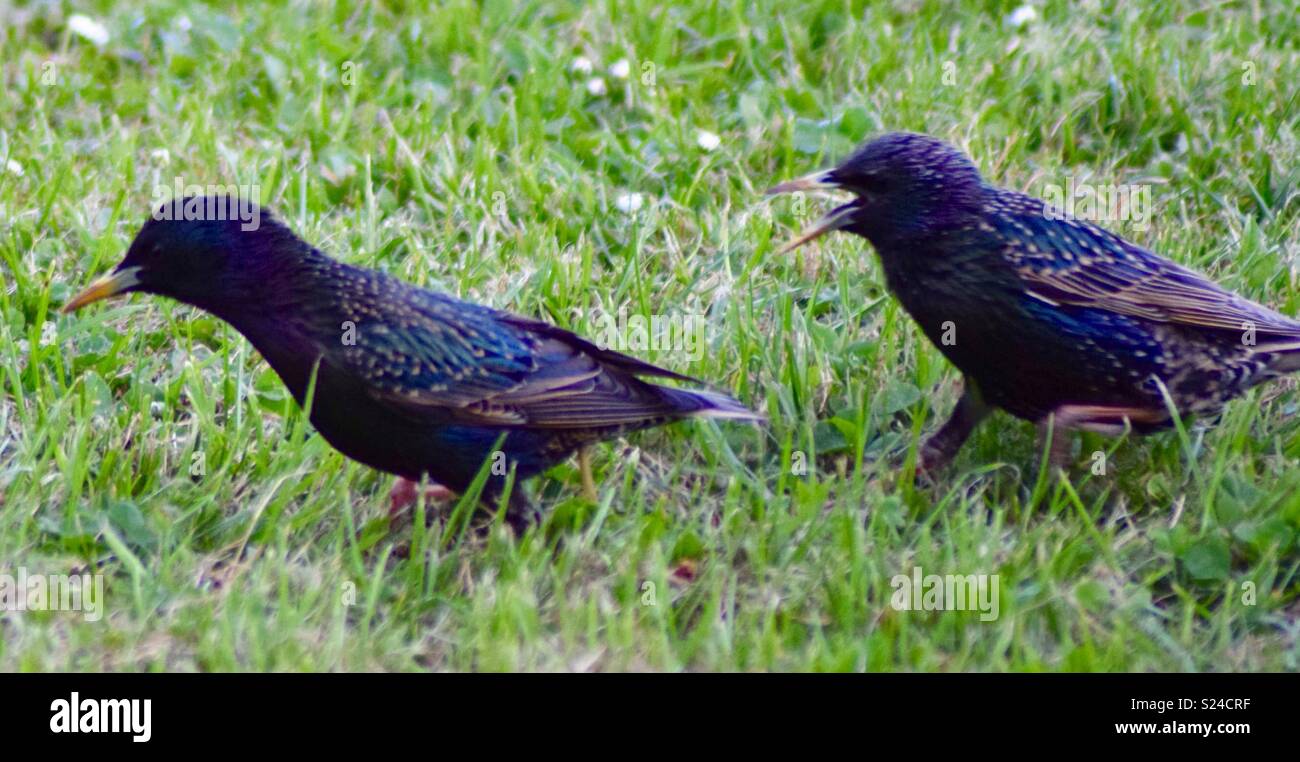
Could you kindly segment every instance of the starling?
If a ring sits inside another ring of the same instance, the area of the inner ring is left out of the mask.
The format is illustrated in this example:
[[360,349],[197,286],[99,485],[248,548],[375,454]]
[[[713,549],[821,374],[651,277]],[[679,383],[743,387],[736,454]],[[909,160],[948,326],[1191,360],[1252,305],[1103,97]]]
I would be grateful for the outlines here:
[[[627,432],[693,416],[761,421],[761,417],[727,395],[648,384],[641,376],[695,382],[690,378],[599,346],[553,325],[418,288],[380,272],[340,263],[305,242],[265,210],[251,206],[252,215],[227,215],[225,196],[179,199],[164,205],[140,229],[122,262],[65,306],[65,313],[106,297],[135,291],[166,296],[214,314],[245,336],[273,368],[301,406],[310,396],[309,417],[316,429],[334,447],[351,459],[411,481],[430,480],[462,493],[491,458],[482,502],[495,506],[513,469],[517,481],[531,477],[591,444]],[[517,485],[509,495],[506,519],[518,529],[536,516],[530,503]],[[400,481],[393,494],[415,495],[412,486]]]
[[1213,416],[1230,400],[1257,383],[1300,369],[1300,322],[1227,291],[1204,276],[1172,262],[1091,223],[1074,218],[1036,198],[987,184],[967,155],[937,139],[921,134],[890,133],[865,143],[837,167],[776,186],[767,193],[841,189],[854,198],[830,211],[788,245],[787,251],[831,231],[844,230],[866,238],[879,255],[887,287],[931,341],[963,373],[963,391],[951,417],[920,447],[920,470],[933,471],[950,461],[975,427],[994,408],[1040,424],[1053,465],[1065,466],[1069,455],[1068,429],[1088,430],[1110,435],[1153,432],[1171,425],[1170,403],[1180,415]]

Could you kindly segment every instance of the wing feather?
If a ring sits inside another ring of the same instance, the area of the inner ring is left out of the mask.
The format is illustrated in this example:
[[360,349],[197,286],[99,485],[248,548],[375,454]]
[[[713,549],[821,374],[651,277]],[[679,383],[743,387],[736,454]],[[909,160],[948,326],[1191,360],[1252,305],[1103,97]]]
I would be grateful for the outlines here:
[[693,403],[701,410],[707,407],[687,391],[655,386],[636,377],[653,376],[691,381],[695,380],[601,347],[550,324],[472,304],[384,278],[380,294],[369,294],[360,308],[355,294],[345,294],[336,306],[355,318],[356,334],[352,343],[323,348],[325,361],[362,381],[371,396],[410,415],[448,418],[470,424],[530,428],[565,429],[639,426],[688,414]]
[[1032,295],[1056,303],[1098,308],[1158,322],[1180,324],[1191,327],[1232,331],[1254,330],[1258,334],[1300,336],[1298,321],[1227,291],[1201,274],[1163,258],[1091,223],[1046,214],[1043,202],[1006,191],[988,210],[1007,232],[1005,254]]

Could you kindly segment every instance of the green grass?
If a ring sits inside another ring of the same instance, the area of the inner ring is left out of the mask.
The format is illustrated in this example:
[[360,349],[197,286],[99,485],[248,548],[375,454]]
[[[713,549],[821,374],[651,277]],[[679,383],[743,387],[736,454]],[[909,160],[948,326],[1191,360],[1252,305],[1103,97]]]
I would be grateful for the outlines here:
[[[1067,178],[1151,184],[1154,209],[1148,229],[1114,228],[1289,314],[1300,312],[1300,135],[1297,131],[1300,21],[1285,3],[1048,3],[1019,31],[1006,24],[1012,3],[771,2],[478,3],[465,0],[427,11],[412,3],[315,3],[215,9],[178,3],[43,4],[5,11],[0,124],[0,573],[66,573],[90,566],[107,576],[107,615],[94,624],[73,612],[0,613],[0,669],[13,670],[1293,670],[1300,666],[1300,421],[1295,383],[1274,383],[1231,405],[1218,426],[1123,441],[1087,436],[1069,482],[1045,475],[1030,425],[999,415],[984,425],[934,487],[912,486],[915,444],[954,403],[956,374],[887,295],[870,248],[844,235],[780,257],[779,244],[822,208],[762,199],[764,187],[834,161],[864,137],[889,128],[928,131],[962,146],[994,182],[1036,194]],[[771,417],[769,428],[691,423],[639,434],[596,450],[599,505],[581,500],[575,465],[562,465],[530,485],[549,512],[545,525],[516,541],[503,529],[459,534],[441,509],[427,531],[384,531],[389,477],[345,460],[315,435],[267,367],[239,335],[204,313],[156,298],[134,297],[63,316],[56,307],[121,256],[155,196],[178,175],[188,183],[249,183],[305,237],[335,256],[466,297],[589,332],[597,312],[706,316],[708,349],[697,363],[675,352],[640,354],[728,389]],[[932,574],[1000,574],[1000,616],[893,610],[890,579],[917,566]],[[67,30],[66,17],[79,10],[105,24],[112,39],[101,48]],[[1088,470],[1095,450],[1110,452],[1103,477]],[[623,193],[643,194],[639,212],[617,209]],[[716,151],[699,147],[699,129],[722,136]],[[626,57],[632,76],[620,80],[606,70]],[[603,76],[606,95],[589,94],[587,77]],[[591,76],[570,69],[579,55],[594,62]]]

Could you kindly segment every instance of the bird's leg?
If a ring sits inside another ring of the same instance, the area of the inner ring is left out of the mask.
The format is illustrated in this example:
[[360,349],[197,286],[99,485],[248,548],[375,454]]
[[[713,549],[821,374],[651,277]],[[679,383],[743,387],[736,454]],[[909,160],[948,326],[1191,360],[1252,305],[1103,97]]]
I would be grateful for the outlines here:
[[[399,477],[389,496],[390,507],[389,512],[390,518],[394,517],[415,504],[419,496],[419,483],[409,479]],[[429,483],[425,489],[424,495],[427,503],[446,501],[455,497],[453,492],[441,484]]]
[[1167,419],[1167,414],[1163,409],[1120,406],[1070,404],[1061,406],[1039,421],[1038,426],[1046,447],[1050,465],[1066,471],[1070,464],[1070,446],[1069,431],[1075,429],[1087,430],[1110,436],[1119,436],[1129,429],[1132,423],[1155,424]]
[[1037,426],[1040,434],[1040,440],[1047,453],[1049,467],[1066,472],[1070,466],[1071,442],[1067,428],[1063,422],[1063,417],[1053,412],[1038,422]]
[[592,503],[598,502],[599,496],[595,484],[592,471],[590,447],[585,446],[578,449],[577,457],[584,497]]
[[918,471],[922,473],[932,473],[942,468],[951,461],[975,428],[991,411],[983,402],[973,384],[965,380],[963,391],[950,417],[935,433],[926,439],[921,448],[918,466]]
[[535,507],[520,488],[517,483],[512,490],[506,509],[505,521],[512,529],[517,537],[522,537],[529,526],[540,523],[541,511]]

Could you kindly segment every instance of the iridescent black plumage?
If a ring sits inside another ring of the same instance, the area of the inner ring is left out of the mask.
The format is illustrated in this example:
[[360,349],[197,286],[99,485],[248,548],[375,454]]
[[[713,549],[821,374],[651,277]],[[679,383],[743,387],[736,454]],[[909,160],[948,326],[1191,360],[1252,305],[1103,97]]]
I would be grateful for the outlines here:
[[[640,375],[686,381],[694,380],[593,344],[556,326],[423,290],[379,272],[342,264],[311,247],[262,209],[257,229],[245,231],[240,221],[185,220],[180,200],[145,223],[119,267],[68,306],[73,309],[96,299],[132,290],[169,296],[204,309],[231,324],[257,348],[302,405],[318,362],[309,417],[322,436],[347,457],[415,481],[426,476],[459,492],[468,487],[504,433],[502,467],[491,471],[484,496],[494,502],[512,466],[520,480],[537,474],[586,445],[622,433],[692,416],[755,419],[761,418],[725,395],[659,386],[640,380]],[[528,506],[518,485],[511,495],[511,519],[521,519]]]
[[[1139,433],[1163,428],[1171,422],[1161,385],[1181,414],[1209,414],[1256,383],[1300,368],[1300,322],[1232,294],[1205,278],[1088,222],[1069,218],[1040,200],[986,184],[971,161],[959,151],[930,136],[894,132],[867,143],[836,168],[776,187],[773,192],[837,189],[853,192],[855,199],[836,208],[791,245],[797,245],[832,230],[846,230],[867,238],[880,256],[887,285],[939,350],[964,373],[965,389],[954,416],[922,447],[923,465],[934,467],[950,459],[991,407],[1043,424],[1051,417],[1055,431],[1078,428],[1115,434],[1130,426]],[[1053,440],[1054,460],[1061,461],[1064,439]]]

